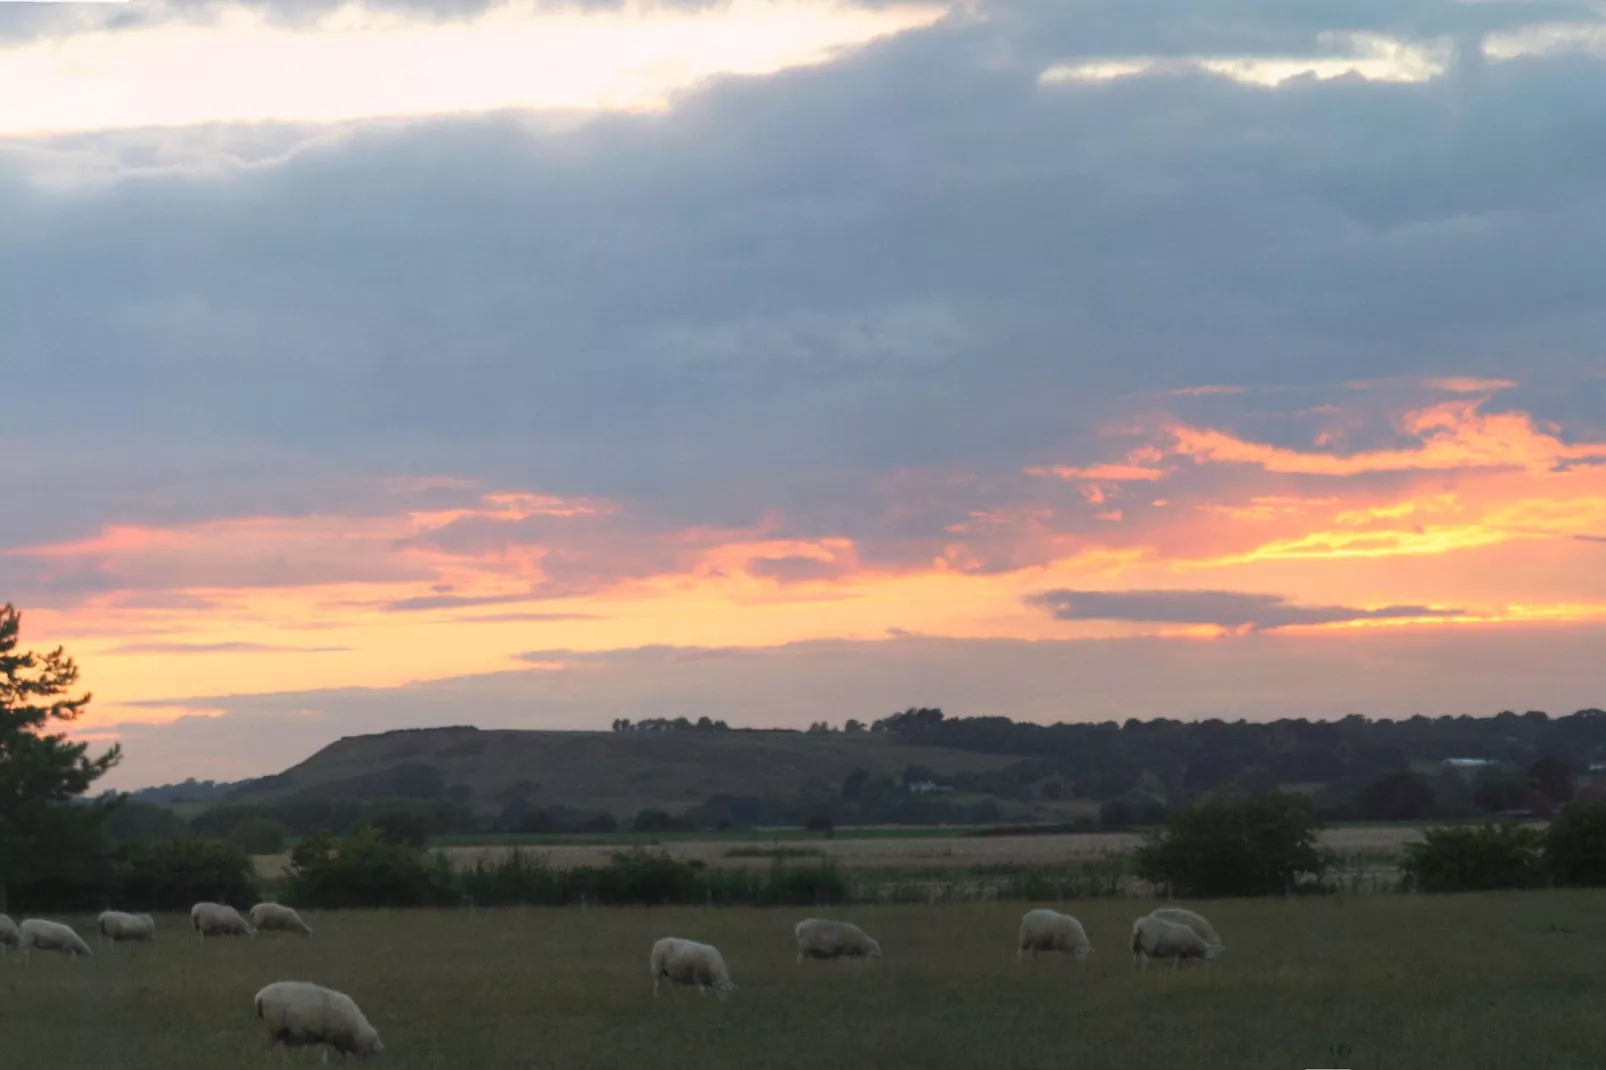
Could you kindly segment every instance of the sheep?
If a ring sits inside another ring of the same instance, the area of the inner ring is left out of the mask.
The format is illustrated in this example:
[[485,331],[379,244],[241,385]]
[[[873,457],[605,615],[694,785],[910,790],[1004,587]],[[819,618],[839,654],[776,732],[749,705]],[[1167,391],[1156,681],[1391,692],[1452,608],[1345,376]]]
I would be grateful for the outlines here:
[[695,985],[705,997],[711,989],[723,1001],[737,988],[730,980],[726,965],[720,952],[713,946],[679,938],[667,937],[654,942],[650,958],[650,970],[653,980],[653,995],[658,996],[660,982],[667,981],[672,985]]
[[20,931],[15,923],[8,915],[0,914],[0,955],[8,954],[10,948],[19,946],[21,937]]
[[1219,956],[1223,949],[1220,945],[1210,945],[1197,933],[1187,926],[1150,915],[1138,919],[1133,924],[1131,946],[1135,968],[1140,959],[1145,970],[1150,958],[1171,958],[1174,969],[1178,968],[1183,958],[1195,958],[1210,961]]
[[116,911],[104,911],[97,917],[97,925],[102,943],[128,941],[149,941],[154,939],[154,919],[148,914],[135,915]]
[[1224,949],[1224,944],[1219,935],[1207,919],[1194,912],[1183,908],[1167,907],[1151,911],[1150,916],[1186,926],[1193,931],[1208,945],[1218,948],[1218,956]]
[[277,903],[261,902],[252,907],[249,912],[250,923],[259,931],[283,931],[297,933],[307,936],[312,935],[312,930],[294,909]]
[[56,951],[72,956],[92,956],[93,952],[71,927],[57,922],[39,919],[27,919],[21,924],[19,946],[26,962],[31,964],[31,954],[33,950]]
[[199,902],[192,907],[191,916],[192,925],[203,940],[210,935],[255,936],[255,930],[233,907],[210,902]]
[[883,957],[880,945],[860,928],[850,923],[813,918],[809,918],[798,923],[794,928],[798,948],[797,961],[800,965],[805,958],[834,959],[840,957],[856,957],[879,958]]
[[1073,917],[1047,909],[1036,909],[1026,913],[1022,918],[1019,933],[1017,955],[1019,961],[1029,949],[1035,959],[1038,951],[1052,951],[1072,954],[1078,961],[1085,961],[1094,950],[1080,922]]
[[[351,998],[344,994],[309,982],[283,981],[267,985],[256,994],[254,1004],[257,1016],[267,1023],[272,1042],[289,1048],[310,1045],[326,1045],[340,1052],[343,1058],[352,1054],[364,1059],[385,1050],[377,1032]],[[325,1050],[322,1057],[327,1063],[329,1052]]]

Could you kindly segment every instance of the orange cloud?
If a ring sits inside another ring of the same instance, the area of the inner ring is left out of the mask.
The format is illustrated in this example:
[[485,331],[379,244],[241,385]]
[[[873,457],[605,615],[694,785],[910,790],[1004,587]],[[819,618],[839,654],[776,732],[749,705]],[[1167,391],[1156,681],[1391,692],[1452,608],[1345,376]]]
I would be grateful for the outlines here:
[[1481,400],[1448,402],[1405,414],[1399,430],[1420,440],[1415,448],[1377,450],[1344,455],[1310,452],[1248,441],[1225,432],[1173,424],[1169,429],[1175,454],[1193,458],[1196,463],[1230,463],[1254,465],[1268,472],[1305,475],[1348,476],[1373,473],[1515,467],[1538,473],[1572,464],[1606,462],[1606,443],[1570,444],[1536,425],[1528,414],[1517,412],[1487,414],[1480,411]]

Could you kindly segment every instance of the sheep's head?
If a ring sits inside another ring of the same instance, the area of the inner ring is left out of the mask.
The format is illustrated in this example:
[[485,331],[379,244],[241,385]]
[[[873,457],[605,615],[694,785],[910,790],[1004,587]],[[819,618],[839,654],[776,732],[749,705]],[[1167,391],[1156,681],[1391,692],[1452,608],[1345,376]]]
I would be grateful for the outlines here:
[[1216,960],[1225,951],[1224,945],[1216,944],[1207,946],[1203,954],[1203,958],[1207,960]]
[[880,958],[884,957],[881,947],[877,941],[872,939],[868,941],[868,957],[876,958]]
[[1095,949],[1091,945],[1083,944],[1077,946],[1073,951],[1074,957],[1079,961],[1086,961]]
[[736,991],[737,986],[728,980],[719,980],[712,986],[715,994],[720,1000],[724,1000],[728,998],[730,994]]

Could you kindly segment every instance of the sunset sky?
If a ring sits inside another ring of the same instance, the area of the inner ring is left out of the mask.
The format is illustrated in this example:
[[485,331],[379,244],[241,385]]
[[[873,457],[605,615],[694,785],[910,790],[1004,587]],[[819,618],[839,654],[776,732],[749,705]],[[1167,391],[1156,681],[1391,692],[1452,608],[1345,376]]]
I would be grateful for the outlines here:
[[710,714],[744,727],[873,718],[913,704],[1039,720],[1447,714],[1606,706],[1606,23],[1597,3],[1399,0],[1299,4],[1254,0],[827,0],[135,2],[0,5],[0,596],[23,610],[26,646],[67,645],[97,698],[78,734],[126,745],[107,787],[274,773],[342,735],[427,724],[604,729],[613,718]]

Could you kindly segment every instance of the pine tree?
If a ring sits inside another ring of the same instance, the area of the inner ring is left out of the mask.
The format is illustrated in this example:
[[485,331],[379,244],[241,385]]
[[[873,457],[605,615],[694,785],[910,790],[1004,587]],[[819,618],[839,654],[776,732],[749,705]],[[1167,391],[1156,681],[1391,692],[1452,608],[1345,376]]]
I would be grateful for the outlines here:
[[120,747],[114,746],[96,757],[88,757],[89,743],[71,741],[64,732],[51,730],[59,723],[73,722],[86,710],[92,695],[70,696],[80,672],[61,647],[48,653],[18,652],[22,615],[8,602],[0,611],[0,911],[5,908],[7,882],[32,870],[31,861],[50,852],[46,830],[59,825],[50,810],[83,793],[121,759]]

